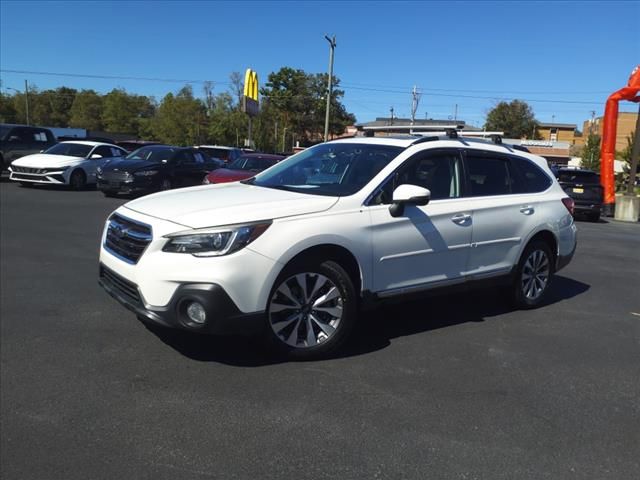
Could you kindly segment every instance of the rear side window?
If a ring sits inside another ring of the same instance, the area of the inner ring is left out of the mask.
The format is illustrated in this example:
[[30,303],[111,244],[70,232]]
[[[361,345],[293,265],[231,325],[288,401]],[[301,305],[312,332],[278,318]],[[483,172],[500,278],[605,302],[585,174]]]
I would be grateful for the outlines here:
[[511,194],[511,178],[509,172],[508,161],[505,159],[471,153],[467,155],[467,168],[469,191],[469,196],[489,196]]
[[551,178],[546,174],[536,165],[532,162],[526,159],[518,157],[511,157],[511,163],[513,168],[512,193],[533,193],[542,192],[549,188],[552,182]]

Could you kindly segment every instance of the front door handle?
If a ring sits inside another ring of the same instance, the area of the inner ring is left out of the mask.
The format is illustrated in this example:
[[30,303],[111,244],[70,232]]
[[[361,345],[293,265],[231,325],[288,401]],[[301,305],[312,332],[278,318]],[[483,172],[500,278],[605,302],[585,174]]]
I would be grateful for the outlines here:
[[530,215],[534,213],[535,211],[534,207],[530,205],[525,205],[527,206],[523,206],[520,208],[520,212],[526,215]]
[[451,221],[457,224],[463,224],[467,222],[471,217],[471,215],[467,214],[458,214],[452,217],[451,216]]

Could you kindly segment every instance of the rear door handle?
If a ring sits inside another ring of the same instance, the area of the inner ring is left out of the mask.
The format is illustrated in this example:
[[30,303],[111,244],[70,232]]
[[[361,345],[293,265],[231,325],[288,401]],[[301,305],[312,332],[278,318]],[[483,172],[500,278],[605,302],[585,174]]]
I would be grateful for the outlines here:
[[534,207],[530,205],[525,205],[527,206],[523,206],[520,208],[520,212],[526,215],[530,215],[534,213],[535,211]]
[[467,214],[458,214],[452,217],[451,216],[451,221],[457,224],[462,224],[466,223],[470,218],[471,220],[471,215]]

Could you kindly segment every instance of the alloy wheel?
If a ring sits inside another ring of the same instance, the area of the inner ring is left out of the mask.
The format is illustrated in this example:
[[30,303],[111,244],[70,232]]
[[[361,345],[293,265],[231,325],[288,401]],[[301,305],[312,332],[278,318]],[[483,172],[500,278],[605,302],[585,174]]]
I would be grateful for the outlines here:
[[342,293],[336,284],[327,277],[318,273],[307,272],[297,274],[286,279],[276,288],[271,298],[269,308],[269,323],[276,337],[290,347],[302,349],[314,347],[329,340],[335,333],[342,321],[344,300]]
[[522,270],[521,283],[522,292],[525,298],[531,300],[535,300],[542,296],[548,284],[550,272],[550,263],[547,254],[542,250],[533,250],[525,262]]

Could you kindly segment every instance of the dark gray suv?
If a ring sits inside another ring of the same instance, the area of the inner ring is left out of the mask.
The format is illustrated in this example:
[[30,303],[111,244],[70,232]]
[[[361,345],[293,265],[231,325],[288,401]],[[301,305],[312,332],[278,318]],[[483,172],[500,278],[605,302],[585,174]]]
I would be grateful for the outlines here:
[[5,124],[0,124],[0,164],[1,170],[6,170],[10,165],[12,161],[24,156],[40,152],[57,143],[56,139],[52,132],[45,128],[21,125]]

